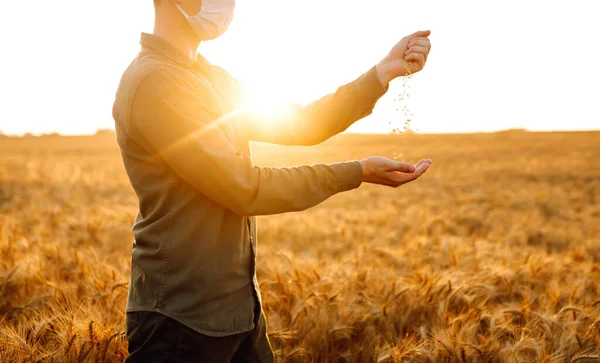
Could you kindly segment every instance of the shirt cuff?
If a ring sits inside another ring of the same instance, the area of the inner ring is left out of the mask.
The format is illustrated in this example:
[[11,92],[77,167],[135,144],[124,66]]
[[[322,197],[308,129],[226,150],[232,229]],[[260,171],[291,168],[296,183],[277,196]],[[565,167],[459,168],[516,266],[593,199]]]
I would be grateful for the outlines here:
[[384,87],[382,83],[377,74],[376,66],[374,66],[358,78],[355,82],[355,86],[357,91],[361,98],[365,100],[365,103],[369,104],[374,106],[377,100],[383,96],[387,92],[389,88],[389,84]]
[[363,173],[362,166],[359,161],[350,161],[348,162],[331,164],[335,174],[336,180],[337,193],[346,191],[351,190],[357,188],[361,185],[363,178]]

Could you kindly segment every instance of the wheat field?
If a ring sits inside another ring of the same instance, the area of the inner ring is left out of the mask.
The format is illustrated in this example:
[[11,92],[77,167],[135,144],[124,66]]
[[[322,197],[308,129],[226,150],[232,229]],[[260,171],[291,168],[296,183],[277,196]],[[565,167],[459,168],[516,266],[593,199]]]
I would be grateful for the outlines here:
[[[340,135],[317,147],[281,147],[257,144],[253,146],[255,163],[262,165],[288,165],[356,159],[374,155],[390,156],[402,152],[402,159],[415,162],[425,156],[434,160],[431,169],[420,180],[396,189],[369,185],[338,195],[307,211],[259,218],[258,273],[270,337],[278,362],[600,362],[600,132],[532,133],[519,130],[486,134],[456,135]],[[124,313],[132,244],[131,226],[137,210],[137,199],[128,182],[113,135],[107,133],[91,137],[57,137],[0,138],[0,362],[121,362],[127,354]]]

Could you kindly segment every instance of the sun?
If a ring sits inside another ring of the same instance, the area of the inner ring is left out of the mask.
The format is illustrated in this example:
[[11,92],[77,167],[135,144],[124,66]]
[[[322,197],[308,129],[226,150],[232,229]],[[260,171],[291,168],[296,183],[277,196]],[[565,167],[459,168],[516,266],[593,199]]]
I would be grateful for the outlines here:
[[247,106],[255,116],[254,121],[265,127],[271,127],[282,117],[287,113],[293,103],[280,94],[275,93],[271,90],[255,90],[249,93]]

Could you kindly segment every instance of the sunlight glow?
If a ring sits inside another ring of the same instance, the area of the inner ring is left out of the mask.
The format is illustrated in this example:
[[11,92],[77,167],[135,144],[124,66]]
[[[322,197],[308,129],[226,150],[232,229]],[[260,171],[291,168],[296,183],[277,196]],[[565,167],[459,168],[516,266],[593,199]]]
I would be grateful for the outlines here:
[[[431,29],[433,50],[424,71],[414,76],[410,97],[411,125],[421,133],[491,131],[513,128],[525,128],[529,130],[597,129],[600,125],[600,110],[597,106],[597,86],[600,82],[600,43],[596,40],[600,25],[596,18],[600,10],[600,2],[593,0],[570,1],[512,0],[491,3],[472,0],[421,2],[401,2],[393,0],[376,0],[366,8],[363,2],[306,0],[299,2],[268,0],[238,1],[233,23],[223,36],[200,45],[199,51],[209,62],[225,69],[254,94],[254,103],[264,116],[273,115],[279,102],[288,101],[304,105],[334,91],[340,86],[355,79],[379,61],[401,37],[421,28]],[[36,12],[30,12],[30,2],[6,1],[2,9],[5,16],[0,25],[5,53],[16,55],[2,58],[0,69],[0,94],[8,96],[0,109],[0,132],[12,134],[57,132],[67,134],[95,133],[98,128],[113,129],[112,107],[121,75],[140,49],[140,33],[153,31],[153,2],[106,0],[100,8],[86,1],[36,2]],[[401,81],[394,80],[371,114],[350,127],[349,131],[391,133],[394,120],[406,121],[393,100],[402,92]],[[548,59],[556,59],[556,49],[565,44],[577,51],[577,61],[564,70]],[[27,13],[32,27],[22,27],[22,18],[9,15]],[[518,66],[506,63],[506,52],[519,57]],[[458,49],[456,45],[466,41],[477,46]],[[68,16],[75,12],[82,15],[94,11],[94,17]],[[264,117],[261,122],[273,122],[273,117]],[[526,34],[530,41],[518,41]]]
[[283,95],[272,92],[269,92],[265,90],[258,90],[250,93],[248,105],[247,106],[255,116],[254,122],[259,122],[265,127],[272,127],[275,123],[278,117],[284,114],[289,109],[290,103]]

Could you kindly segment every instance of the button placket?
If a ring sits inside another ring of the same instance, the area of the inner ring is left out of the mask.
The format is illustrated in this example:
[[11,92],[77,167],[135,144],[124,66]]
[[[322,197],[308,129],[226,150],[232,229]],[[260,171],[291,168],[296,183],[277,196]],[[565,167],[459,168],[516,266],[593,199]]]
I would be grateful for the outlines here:
[[262,300],[260,295],[258,282],[256,274],[256,231],[254,217],[248,217],[249,236],[252,252],[251,272],[253,287],[254,285],[254,293],[259,306],[262,306]]

